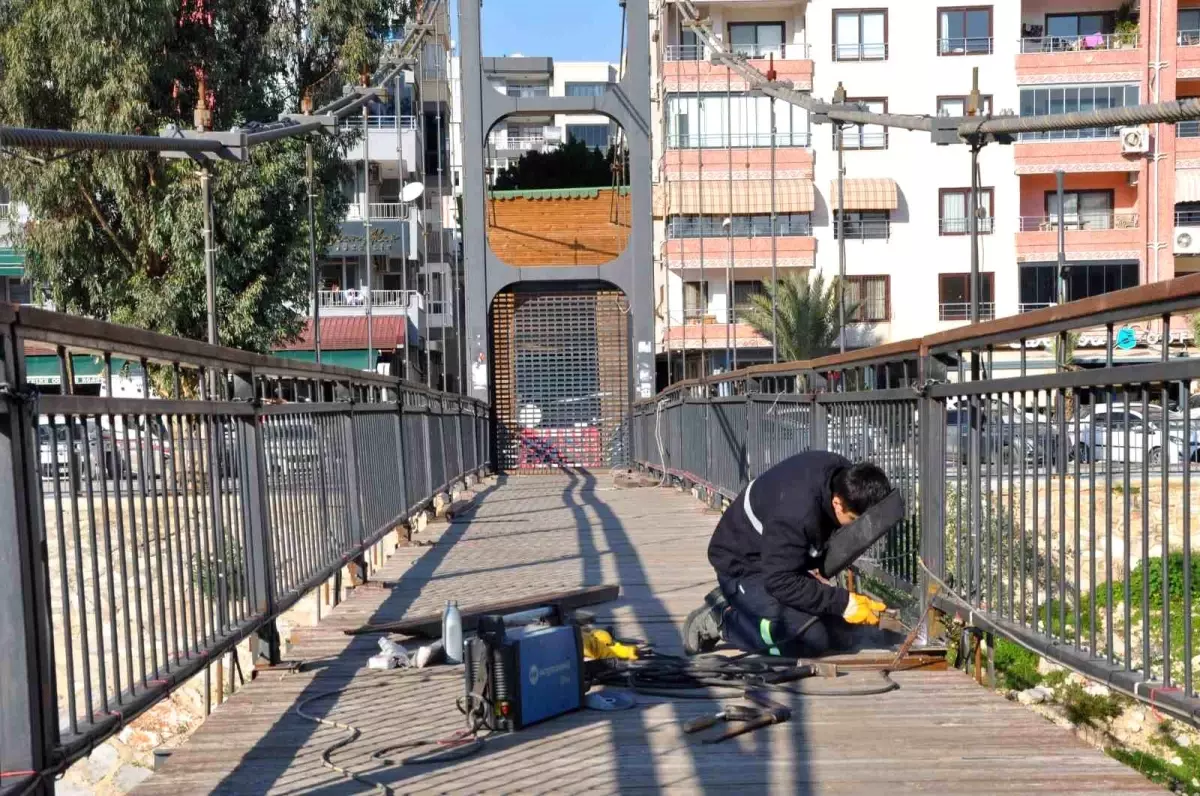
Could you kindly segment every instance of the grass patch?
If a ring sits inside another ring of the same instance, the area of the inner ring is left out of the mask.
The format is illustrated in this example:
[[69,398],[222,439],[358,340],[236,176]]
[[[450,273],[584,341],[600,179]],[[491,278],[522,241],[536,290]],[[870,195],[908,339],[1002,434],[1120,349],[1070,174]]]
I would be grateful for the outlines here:
[[1020,645],[1002,638],[996,638],[995,666],[1001,682],[1005,688],[1015,690],[1027,690],[1043,683],[1043,677],[1038,671],[1038,655]]
[[1107,750],[1110,756],[1144,775],[1152,781],[1163,786],[1176,793],[1195,794],[1200,795],[1200,749],[1182,746],[1168,732],[1164,723],[1152,739],[1152,744],[1162,751],[1162,755],[1142,751],[1115,749]]

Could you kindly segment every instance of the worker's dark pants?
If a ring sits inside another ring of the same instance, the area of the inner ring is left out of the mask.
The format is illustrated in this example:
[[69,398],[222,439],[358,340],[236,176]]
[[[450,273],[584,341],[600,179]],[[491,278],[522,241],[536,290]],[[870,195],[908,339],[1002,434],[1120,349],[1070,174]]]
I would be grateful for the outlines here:
[[781,604],[766,589],[764,576],[760,574],[734,579],[717,573],[720,586],[730,606],[722,619],[722,633],[724,640],[745,651],[792,657],[813,657],[829,652],[849,649],[854,642],[852,626],[840,617],[824,616],[817,617]]

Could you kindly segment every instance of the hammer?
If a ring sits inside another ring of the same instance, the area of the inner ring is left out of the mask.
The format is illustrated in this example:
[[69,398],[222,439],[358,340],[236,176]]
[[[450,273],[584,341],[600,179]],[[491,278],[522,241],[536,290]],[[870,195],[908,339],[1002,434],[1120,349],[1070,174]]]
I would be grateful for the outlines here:
[[703,742],[707,744],[718,743],[758,729],[764,727],[788,721],[791,716],[792,709],[769,698],[765,692],[757,690],[747,690],[744,697],[759,706],[758,717],[730,728],[720,735]]

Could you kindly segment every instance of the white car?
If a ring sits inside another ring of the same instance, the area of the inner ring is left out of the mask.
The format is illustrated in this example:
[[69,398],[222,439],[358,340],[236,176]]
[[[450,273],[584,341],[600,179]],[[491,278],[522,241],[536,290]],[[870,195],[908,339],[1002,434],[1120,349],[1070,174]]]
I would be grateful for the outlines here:
[[1191,428],[1190,441],[1184,441],[1183,416],[1172,413],[1164,414],[1160,407],[1151,405],[1147,411],[1137,404],[1105,404],[1096,406],[1090,413],[1080,418],[1077,439],[1073,421],[1068,421],[1068,430],[1072,440],[1074,453],[1083,462],[1098,461],[1141,463],[1145,460],[1152,466],[1161,465],[1165,449],[1168,464],[1177,464],[1186,461],[1200,461],[1200,428]]

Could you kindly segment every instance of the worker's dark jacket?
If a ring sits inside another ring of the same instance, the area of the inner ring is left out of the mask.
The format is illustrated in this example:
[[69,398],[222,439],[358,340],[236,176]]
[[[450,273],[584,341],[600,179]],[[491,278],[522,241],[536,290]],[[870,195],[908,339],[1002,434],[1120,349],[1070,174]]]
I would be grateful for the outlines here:
[[820,565],[828,539],[839,527],[832,509],[831,480],[837,472],[850,466],[850,461],[839,455],[822,451],[812,451],[793,456],[781,462],[750,483],[726,510],[710,542],[708,553],[710,563],[723,579],[732,580],[763,574],[768,593],[785,606],[814,615],[842,615],[850,598],[846,590],[824,584],[807,573]]

